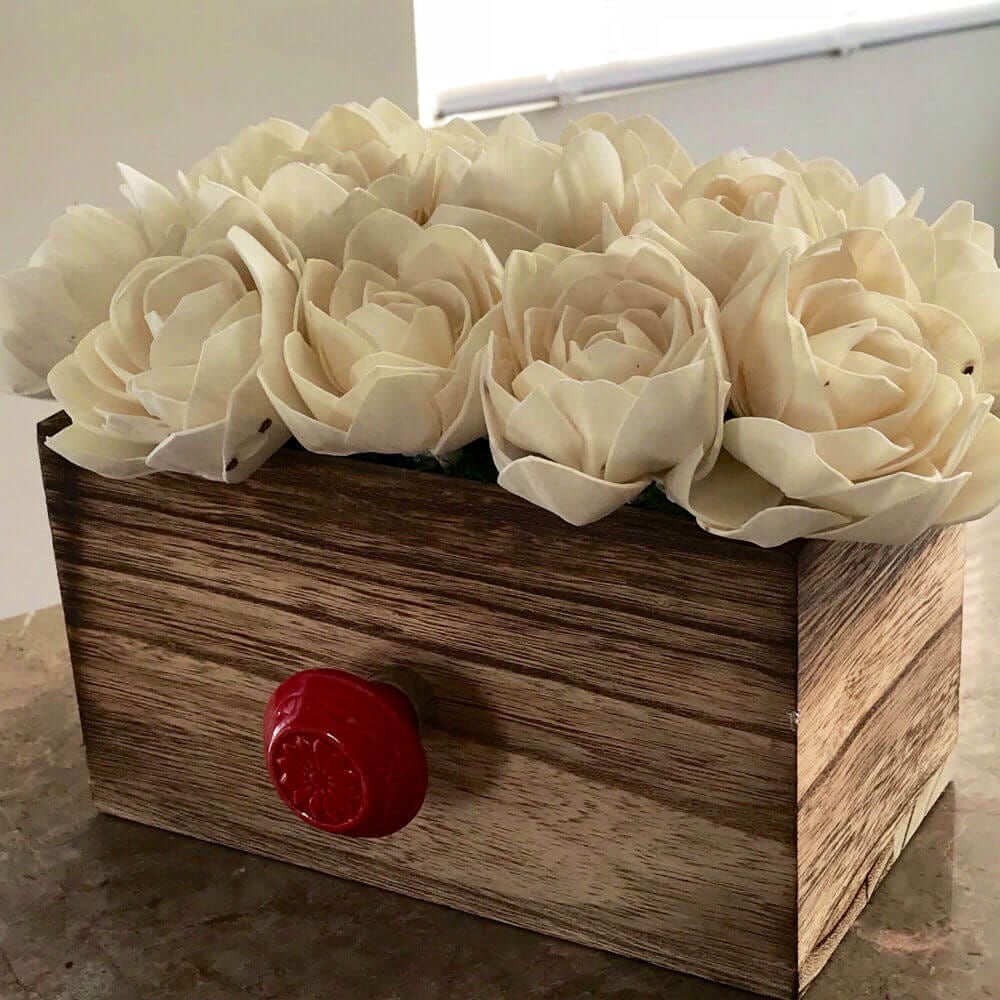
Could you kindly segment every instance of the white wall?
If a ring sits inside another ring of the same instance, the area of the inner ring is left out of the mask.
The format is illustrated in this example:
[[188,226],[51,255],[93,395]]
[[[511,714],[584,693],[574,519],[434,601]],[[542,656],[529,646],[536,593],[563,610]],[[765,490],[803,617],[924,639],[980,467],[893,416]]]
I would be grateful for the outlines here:
[[922,185],[927,191],[923,210],[936,214],[957,198],[974,201],[981,217],[1000,227],[1000,27],[995,26],[864,50],[842,57],[820,57],[690,79],[628,93],[529,113],[529,117],[544,137],[556,137],[567,122],[602,109],[620,116],[643,111],[663,120],[699,161],[739,145],[764,154],[786,145],[802,157],[833,156],[843,161],[861,178],[887,172],[907,194]]
[[[110,203],[118,194],[114,163],[120,159],[164,181],[245,126],[273,114],[308,125],[331,103],[388,96],[413,114],[418,110],[411,0],[200,0],[0,0],[0,65],[3,71],[3,97],[0,101],[0,207],[3,238],[0,242],[0,272],[24,265],[53,218],[72,202]],[[0,619],[59,601],[35,453],[34,422],[51,410],[51,405],[0,396]]]

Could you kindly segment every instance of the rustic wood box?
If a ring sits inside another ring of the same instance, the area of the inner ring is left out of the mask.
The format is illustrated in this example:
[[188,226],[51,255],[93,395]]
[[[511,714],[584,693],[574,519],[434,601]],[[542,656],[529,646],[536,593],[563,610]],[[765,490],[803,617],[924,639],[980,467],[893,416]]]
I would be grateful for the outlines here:
[[[817,543],[766,550],[715,538],[664,512],[628,508],[586,529],[573,528],[495,487],[357,461],[323,459],[286,448],[245,485],[229,487],[173,476],[119,483],[83,471],[40,449],[94,799],[102,811],[357,880],[782,998],[796,997],[815,976],[943,788],[957,733],[963,564],[963,532],[951,528],[904,549]],[[336,837],[308,827],[283,806],[269,784],[261,749],[261,717],[275,684],[303,668],[334,666],[368,677],[392,664],[409,666],[431,686],[437,702],[436,724],[423,735],[431,782],[424,808],[402,832],[377,841]],[[55,417],[39,427],[42,439],[62,425]]]

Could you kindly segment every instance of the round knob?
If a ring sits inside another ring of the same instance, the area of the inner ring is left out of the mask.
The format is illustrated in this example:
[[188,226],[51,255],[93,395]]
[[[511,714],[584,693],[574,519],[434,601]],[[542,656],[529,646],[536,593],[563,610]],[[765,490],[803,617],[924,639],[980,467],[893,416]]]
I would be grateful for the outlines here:
[[356,837],[379,837],[394,833],[410,822],[421,808],[427,788],[428,772],[415,709],[405,694],[392,684],[366,680],[333,668],[301,671],[281,683],[274,691],[265,710],[263,733],[266,760],[271,780],[281,799],[303,820],[325,831]]

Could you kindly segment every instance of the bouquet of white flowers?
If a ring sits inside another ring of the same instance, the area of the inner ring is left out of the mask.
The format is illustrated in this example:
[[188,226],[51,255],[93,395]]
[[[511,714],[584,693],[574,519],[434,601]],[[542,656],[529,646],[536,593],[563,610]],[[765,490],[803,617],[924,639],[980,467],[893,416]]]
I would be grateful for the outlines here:
[[1000,380],[1000,279],[991,229],[960,201],[930,225],[916,216],[920,195],[906,199],[885,175],[861,184],[836,160],[801,161],[785,150],[764,158],[737,149],[697,167],[668,130],[650,117],[585,116],[553,143],[540,140],[526,119],[513,115],[490,136],[464,120],[426,129],[388,101],[334,106],[309,131],[273,119],[247,129],[179,178],[176,192],[122,165],[123,210],[76,206],[56,221],[27,268],[0,277],[0,388],[23,394],[53,393],[73,422],[47,443],[63,457],[101,475],[126,478],[170,470],[232,483],[245,479],[292,436],[311,452],[431,455],[446,464],[478,438],[487,438],[501,486],[579,525],[604,517],[654,484],[713,533],[772,546],[800,537],[906,544],[928,528],[980,518],[1000,502],[1000,420],[990,411]]

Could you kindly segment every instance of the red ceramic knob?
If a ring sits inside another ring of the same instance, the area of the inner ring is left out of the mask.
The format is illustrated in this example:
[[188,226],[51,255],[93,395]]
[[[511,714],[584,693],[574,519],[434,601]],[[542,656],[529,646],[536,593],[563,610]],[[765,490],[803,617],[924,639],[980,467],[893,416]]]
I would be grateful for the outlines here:
[[399,688],[387,683],[366,680],[336,669],[316,669],[299,672],[277,686],[265,710],[263,733],[265,754],[271,781],[283,801],[306,822],[325,831],[356,837],[382,837],[398,831],[413,819],[423,804],[428,782],[427,764],[413,704]]

